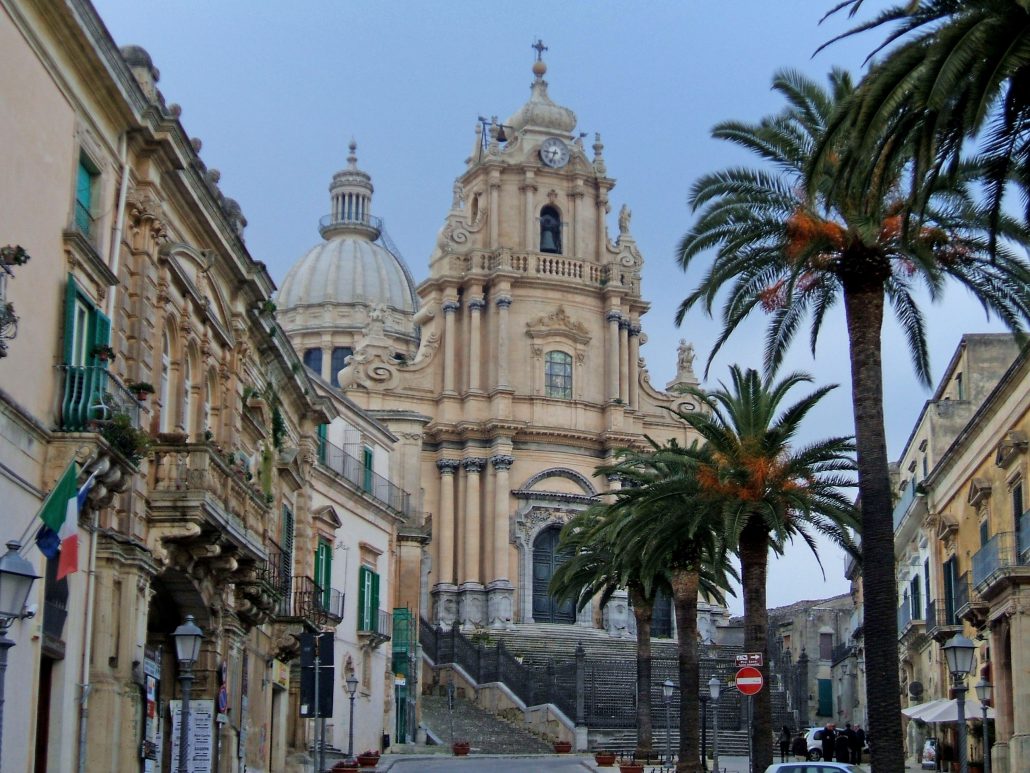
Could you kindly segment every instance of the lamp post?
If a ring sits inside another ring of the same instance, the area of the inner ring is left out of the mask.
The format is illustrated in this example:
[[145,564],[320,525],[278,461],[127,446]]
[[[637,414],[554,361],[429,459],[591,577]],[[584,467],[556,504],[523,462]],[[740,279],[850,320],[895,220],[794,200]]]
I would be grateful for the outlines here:
[[5,679],[8,651],[16,643],[6,636],[14,620],[22,618],[25,605],[34,582],[38,578],[31,564],[19,555],[21,545],[19,541],[13,540],[6,543],[8,551],[0,560],[0,765],[2,765],[2,740]]
[[967,690],[965,679],[972,667],[975,651],[975,646],[973,642],[961,634],[955,634],[943,648],[953,683],[953,688],[956,698],[957,707],[959,759],[960,773],[968,773],[968,754],[966,737],[965,696]]
[[192,668],[199,656],[203,633],[196,624],[192,615],[187,615],[183,624],[177,627],[173,633],[180,672],[182,698],[179,733],[179,754],[178,773],[189,773],[189,749],[190,691],[193,679]]
[[354,707],[356,692],[358,684],[357,679],[352,672],[345,681],[347,691],[349,695],[350,707],[349,726],[348,749],[347,758],[353,759],[354,714]]
[[991,753],[989,740],[990,736],[988,722],[988,703],[991,701],[993,692],[993,685],[982,678],[975,686],[975,690],[978,698],[981,704],[982,714],[983,750],[984,773],[990,773],[991,767],[991,762],[990,755]]
[[672,760],[671,727],[670,718],[670,712],[671,700],[675,686],[671,679],[666,679],[662,685],[662,692],[665,705],[666,723],[666,751],[667,761],[671,766]]
[[699,696],[701,707],[701,763],[703,771],[707,771],[707,704],[709,697],[702,692]]
[[719,716],[718,709],[718,702],[720,695],[721,683],[717,676],[712,676],[708,682],[709,694],[712,701],[713,709],[713,764],[712,773],[719,773],[719,746],[718,723]]

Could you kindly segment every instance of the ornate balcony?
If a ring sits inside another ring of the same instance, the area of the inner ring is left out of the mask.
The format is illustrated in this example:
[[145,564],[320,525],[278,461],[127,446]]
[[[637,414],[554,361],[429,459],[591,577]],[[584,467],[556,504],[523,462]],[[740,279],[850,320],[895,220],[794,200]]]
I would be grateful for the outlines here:
[[898,642],[907,643],[924,631],[926,622],[923,616],[924,610],[913,604],[911,598],[906,597],[898,610]]
[[1000,532],[991,537],[973,557],[972,581],[974,588],[985,602],[997,596],[1008,587],[1015,584],[1030,583],[1030,513],[1024,513],[1020,519],[1018,532]]
[[949,611],[942,600],[935,600],[928,603],[926,609],[926,634],[939,642],[943,642],[963,630],[962,622],[954,611]]
[[955,589],[955,600],[956,616],[961,619],[966,620],[975,626],[980,627],[985,621],[985,615],[989,605],[984,602],[973,586],[973,580],[970,572],[964,572],[958,580]]
[[322,440],[318,449],[318,461],[349,483],[359,492],[376,500],[388,509],[410,521],[414,512],[410,494],[387,479],[367,467],[358,459],[332,443]]
[[379,608],[368,623],[359,619],[357,632],[360,639],[366,640],[370,647],[374,648],[391,639],[392,635],[392,614]]

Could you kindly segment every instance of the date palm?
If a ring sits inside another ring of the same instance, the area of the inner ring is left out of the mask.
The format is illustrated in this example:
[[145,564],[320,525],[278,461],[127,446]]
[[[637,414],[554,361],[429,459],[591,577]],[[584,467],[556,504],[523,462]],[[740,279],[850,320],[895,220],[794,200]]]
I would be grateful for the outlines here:
[[651,626],[656,595],[659,589],[668,589],[668,576],[659,569],[652,575],[644,576],[641,557],[629,552],[620,552],[613,543],[615,533],[614,524],[623,513],[614,511],[606,504],[597,504],[578,514],[566,524],[561,533],[559,550],[570,557],[554,572],[548,589],[555,598],[573,601],[580,612],[596,597],[602,609],[618,589],[625,588],[628,592],[636,624],[636,694],[637,734],[636,757],[643,760],[653,755],[653,739],[651,709],[651,685],[652,663]]
[[653,446],[649,451],[624,453],[618,464],[603,469],[605,473],[619,475],[625,483],[609,510],[616,515],[611,533],[616,554],[640,561],[641,578],[666,577],[671,590],[677,626],[677,669],[680,692],[679,741],[677,772],[700,772],[699,724],[700,684],[697,613],[700,596],[723,604],[726,592],[731,592],[730,578],[739,579],[730,562],[721,510],[699,496],[700,489],[692,468],[679,464],[678,446],[673,443],[666,447]]
[[[723,328],[711,356],[753,311],[766,312],[770,318],[765,347],[765,370],[774,372],[805,319],[809,319],[812,354],[827,310],[843,303],[851,366],[859,490],[862,509],[862,546],[867,666],[867,701],[878,709],[870,716],[874,768],[892,771],[903,767],[895,612],[897,595],[893,561],[892,503],[883,414],[881,331],[885,307],[890,306],[905,336],[919,377],[928,386],[930,375],[924,321],[914,294],[921,285],[936,300],[949,277],[969,289],[982,303],[1016,329],[1030,314],[1030,268],[1003,244],[992,250],[990,221],[975,203],[966,179],[958,176],[932,191],[917,227],[909,227],[904,192],[911,165],[881,163],[875,174],[877,183],[852,194],[837,182],[842,158],[848,158],[847,136],[812,163],[837,110],[851,103],[855,87],[843,71],[831,72],[829,91],[799,73],[784,71],[775,75],[772,87],[787,99],[786,109],[755,124],[730,122],[718,125],[712,133],[754,152],[766,165],[760,169],[735,168],[704,176],[694,184],[689,200],[698,217],[679,245],[678,261],[685,270],[714,249],[714,256],[699,285],[680,305],[676,322],[697,305],[711,315],[716,299],[725,296],[721,311]],[[1000,223],[1007,236],[1023,238],[1016,225],[1002,217]]]
[[[851,552],[856,552],[848,531],[859,527],[855,509],[843,492],[855,485],[852,479],[854,443],[847,437],[833,437],[795,448],[794,442],[808,413],[834,386],[821,387],[789,405],[784,404],[789,392],[799,384],[812,381],[809,375],[796,373],[779,380],[763,379],[755,369],[742,370],[735,366],[730,369],[731,383],[708,392],[695,387],[687,390],[705,409],[679,413],[704,441],[700,447],[669,448],[663,461],[668,468],[685,470],[668,485],[675,486],[679,480],[693,480],[693,494],[716,511],[722,523],[727,544],[739,556],[743,578],[745,651],[763,653],[763,662],[768,664],[766,588],[769,552],[780,554],[788,542],[798,537],[808,545],[818,559],[815,535],[820,534]],[[770,691],[764,690],[754,697],[754,738],[772,739]],[[772,762],[771,745],[762,742],[754,749],[756,769],[762,770]],[[767,666],[762,668],[768,683]]]

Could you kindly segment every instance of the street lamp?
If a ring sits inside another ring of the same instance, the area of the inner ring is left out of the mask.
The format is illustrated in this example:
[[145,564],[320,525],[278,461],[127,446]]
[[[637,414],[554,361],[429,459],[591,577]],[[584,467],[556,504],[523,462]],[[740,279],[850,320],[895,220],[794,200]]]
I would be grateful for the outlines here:
[[707,703],[710,697],[702,692],[699,696],[701,707],[701,763],[703,771],[707,771]]
[[2,743],[4,687],[8,650],[16,643],[6,636],[13,621],[23,617],[23,611],[34,581],[39,578],[35,573],[32,565],[18,554],[21,546],[18,540],[7,541],[8,552],[0,559],[0,761],[2,761]]
[[712,773],[719,773],[719,746],[718,723],[719,716],[718,709],[718,702],[720,695],[721,683],[717,676],[712,676],[708,683],[709,692],[713,705],[713,764]]
[[965,682],[965,678],[972,668],[975,652],[975,644],[961,633],[953,636],[943,648],[953,683],[953,688],[956,698],[957,707],[959,758],[960,773],[968,773],[968,754],[966,736],[965,703],[965,696],[967,689]]
[[179,741],[179,756],[178,773],[188,773],[189,769],[188,759],[190,695],[191,686],[193,679],[192,668],[199,656],[203,633],[196,624],[192,615],[187,615],[183,624],[177,627],[173,633],[180,670],[182,701],[180,716]]
[[671,766],[672,760],[671,728],[670,717],[670,710],[671,700],[674,689],[674,684],[670,679],[666,679],[662,685],[662,691],[666,712],[666,741],[667,761]]
[[983,745],[984,753],[984,773],[990,773],[991,768],[988,717],[988,703],[991,701],[993,693],[993,685],[982,678],[975,686],[975,690],[978,698],[981,704],[982,714]]
[[354,705],[356,692],[358,684],[357,679],[352,672],[345,681],[346,686],[349,696],[350,705],[349,728],[348,749],[347,758],[352,760],[353,754],[354,716]]

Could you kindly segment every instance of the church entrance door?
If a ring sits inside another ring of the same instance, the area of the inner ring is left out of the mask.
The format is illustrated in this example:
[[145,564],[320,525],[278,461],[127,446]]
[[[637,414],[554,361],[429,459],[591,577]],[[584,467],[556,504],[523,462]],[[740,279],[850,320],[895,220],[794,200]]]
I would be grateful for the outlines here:
[[576,619],[575,606],[571,601],[559,602],[551,596],[548,590],[549,583],[554,571],[570,557],[569,553],[557,550],[560,531],[560,527],[549,527],[541,532],[533,542],[533,620],[538,623],[574,623]]

